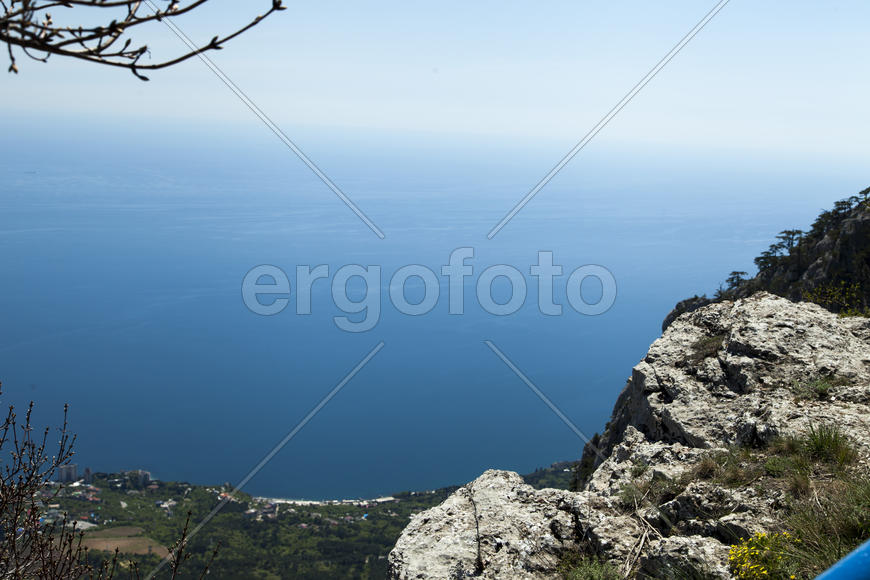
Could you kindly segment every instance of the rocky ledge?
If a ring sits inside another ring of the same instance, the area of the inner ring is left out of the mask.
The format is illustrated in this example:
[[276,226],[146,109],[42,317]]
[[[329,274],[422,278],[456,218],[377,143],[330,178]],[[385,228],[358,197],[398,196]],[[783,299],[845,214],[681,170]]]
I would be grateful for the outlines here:
[[[726,453],[736,448],[760,448],[774,439],[805,433],[812,426],[836,424],[853,443],[861,465],[866,466],[870,451],[870,318],[841,318],[811,303],[796,303],[763,292],[744,299],[715,303],[677,317],[634,370],[595,449],[588,445],[583,454],[594,469],[580,492],[549,489],[535,490],[513,472],[490,470],[457,491],[441,505],[414,516],[389,556],[392,579],[499,578],[534,579],[559,578],[558,566],[567,554],[595,554],[630,578],[693,577],[732,578],[728,568],[729,546],[740,538],[776,529],[786,504],[783,486],[746,483],[728,486],[712,478],[697,477],[700,465],[714,453]],[[824,393],[805,395],[800,391],[823,378]]]

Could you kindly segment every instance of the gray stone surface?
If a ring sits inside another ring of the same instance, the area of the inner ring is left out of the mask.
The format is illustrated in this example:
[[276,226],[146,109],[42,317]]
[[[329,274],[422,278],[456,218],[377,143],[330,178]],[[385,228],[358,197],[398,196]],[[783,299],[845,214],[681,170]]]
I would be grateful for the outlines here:
[[[742,300],[715,303],[677,317],[632,372],[600,442],[596,468],[582,492],[532,489],[515,473],[490,470],[455,493],[441,505],[414,516],[389,556],[392,579],[494,578],[541,579],[559,577],[555,566],[566,551],[597,554],[620,568],[628,577],[686,577],[689,570],[715,578],[727,578],[727,547],[739,537],[774,528],[783,503],[782,491],[747,486],[734,489],[695,479],[659,506],[628,510],[619,502],[627,484],[679,479],[711,451],[734,445],[758,445],[778,435],[801,433],[812,424],[837,423],[856,444],[864,464],[870,454],[870,319],[840,318],[811,303],[795,303],[763,292]],[[833,388],[827,400],[799,400],[796,387],[820,376],[838,377],[844,384]]]

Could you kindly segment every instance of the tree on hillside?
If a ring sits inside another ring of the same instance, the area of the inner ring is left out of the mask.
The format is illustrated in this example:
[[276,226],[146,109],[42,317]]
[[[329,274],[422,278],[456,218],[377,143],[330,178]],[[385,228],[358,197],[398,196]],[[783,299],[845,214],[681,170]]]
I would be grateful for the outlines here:
[[755,258],[754,262],[759,271],[760,272],[764,272],[772,268],[777,263],[777,257],[771,249],[762,252],[761,255]]
[[803,235],[803,231],[798,229],[788,229],[781,232],[776,236],[784,245],[790,255],[795,245],[799,243]]
[[732,271],[726,279],[727,289],[732,290],[736,288],[742,284],[746,279],[748,273],[744,271]]
[[858,200],[857,195],[852,197],[837,201],[834,204],[834,209],[832,210],[834,214],[837,218],[841,218],[846,215],[852,210],[854,205]]
[[0,0],[0,42],[5,43],[10,61],[9,71],[17,73],[16,52],[45,63],[51,55],[65,56],[105,65],[129,69],[140,79],[149,80],[140,71],[161,69],[183,62],[202,52],[221,49],[225,43],[260,23],[266,17],[285,8],[280,0],[272,0],[269,10],[224,35],[216,35],[207,43],[188,47],[180,53],[157,61],[151,61],[148,45],[132,41],[131,32],[146,24],[161,22],[166,17],[176,17],[192,13],[206,4],[209,0]]

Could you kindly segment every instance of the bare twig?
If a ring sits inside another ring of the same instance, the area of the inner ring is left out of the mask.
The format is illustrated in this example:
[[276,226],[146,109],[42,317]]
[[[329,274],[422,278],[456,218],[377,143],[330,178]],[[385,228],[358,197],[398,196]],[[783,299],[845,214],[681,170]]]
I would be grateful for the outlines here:
[[[37,578],[48,580],[86,579],[93,580],[112,580],[119,571],[119,552],[117,548],[111,558],[89,559],[88,549],[83,545],[84,534],[66,513],[53,522],[42,520],[45,504],[59,495],[61,488],[51,483],[59,468],[69,464],[73,456],[74,437],[69,431],[67,417],[69,409],[65,406],[62,426],[58,431],[57,440],[49,443],[50,428],[35,436],[31,420],[34,405],[31,401],[27,408],[23,423],[18,420],[14,407],[10,406],[5,419],[0,422],[0,578],[14,580]],[[182,534],[173,548],[172,578],[177,578],[179,568],[189,556],[185,551],[189,536],[189,515]],[[131,580],[138,580],[140,576],[138,567],[134,561],[127,566]],[[217,553],[216,547],[200,577],[205,576]],[[6,5],[0,0],[0,8]]]
[[[271,8],[226,35],[216,35],[209,41],[180,54],[153,62],[146,59],[150,52],[147,44],[134,43],[129,32],[147,23],[159,22],[168,17],[182,16],[204,6],[207,0],[0,0],[0,42],[6,43],[10,61],[9,72],[18,72],[14,48],[19,48],[24,55],[45,63],[51,55],[65,56],[114,67],[126,68],[143,81],[149,79],[139,71],[161,69],[180,63],[206,51],[219,50],[229,41],[250,29],[272,14],[285,9],[281,0],[271,0]],[[57,9],[64,16],[73,15],[78,23],[96,18],[100,25],[62,24],[57,22],[51,13]],[[158,4],[166,4],[162,9]]]

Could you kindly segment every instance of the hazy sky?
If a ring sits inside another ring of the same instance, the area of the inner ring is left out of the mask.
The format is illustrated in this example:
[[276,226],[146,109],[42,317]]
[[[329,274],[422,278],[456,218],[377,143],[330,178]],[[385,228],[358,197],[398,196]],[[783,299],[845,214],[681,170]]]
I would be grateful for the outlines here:
[[[595,2],[442,1],[437,3],[385,1],[354,3],[323,0],[316,2],[285,2],[289,7],[211,58],[288,132],[314,126],[423,130],[450,133],[578,140],[716,3],[711,0]],[[612,142],[646,143],[828,156],[859,161],[870,149],[870,113],[867,105],[870,4],[860,0],[809,1],[733,0],[600,136]],[[48,64],[19,60],[20,75],[0,75],[5,113],[21,123],[94,118],[124,124],[134,134],[138,126],[257,122],[246,108],[197,60],[151,75],[152,81],[144,84],[125,71],[54,58]],[[258,12],[269,0],[216,0],[198,16],[179,18],[176,23],[194,38],[207,38]],[[138,38],[151,42],[155,57],[184,47],[160,25]]]
[[[452,248],[475,244],[478,264],[514,263],[526,272],[538,249],[554,249],[567,263],[605,264],[619,280],[620,302],[607,316],[575,324],[576,318],[538,316],[425,327],[405,316],[383,319],[390,350],[357,380],[370,381],[345,392],[269,467],[280,486],[308,448],[313,467],[300,471],[324,479],[323,457],[353,447],[343,433],[359,424],[360,472],[397,477],[396,465],[370,466],[376,436],[394,446],[396,429],[409,419],[421,460],[403,467],[413,478],[384,485],[382,491],[463,480],[494,464],[516,467],[521,448],[536,462],[573,456],[580,442],[520,385],[504,392],[513,375],[477,341],[495,337],[584,429],[598,429],[628,370],[659,332],[661,316],[679,299],[696,292],[712,292],[730,269],[752,270],[754,257],[784,228],[807,227],[820,209],[867,186],[870,146],[868,0],[733,0],[492,243],[485,233],[716,4],[716,0],[522,2],[485,0],[335,2],[285,0],[287,8],[210,57],[388,233],[381,242],[196,58],[142,82],[123,70],[53,57],[47,65],[19,57],[20,75],[0,73],[0,227],[3,270],[16,273],[0,312],[12,338],[1,344],[19,369],[9,384],[39,384],[41,405],[72,400],[84,455],[110,462],[135,461],[183,478],[218,453],[213,481],[236,478],[247,469],[248,445],[258,454],[286,431],[287,413],[372,345],[373,336],[339,333],[327,315],[311,322],[258,318],[243,310],[237,292],[245,273],[257,264],[372,264],[443,264]],[[211,426],[184,434],[190,450],[202,446],[200,465],[149,440],[107,460],[102,434],[120,430],[141,443],[139,425],[94,403],[123,392],[147,396],[138,415],[164,419],[159,435],[175,442],[188,423],[170,416],[193,409]],[[238,25],[269,6],[272,0],[211,0],[205,9],[175,21],[188,35],[203,42]],[[470,384],[496,405],[486,420],[508,431],[456,463],[453,441],[469,441],[482,415],[474,404],[457,407],[445,387],[467,397]],[[232,414],[257,414],[264,424],[216,447],[212,433],[224,433],[228,397],[202,397],[222,385],[245,400]],[[134,37],[152,47],[155,60],[186,49],[162,23]],[[431,426],[416,412],[395,412],[402,405],[428,409]],[[241,383],[263,389],[257,397],[235,387]],[[80,13],[57,8],[55,22]],[[456,412],[448,442],[442,426]],[[329,493],[312,479],[312,495]]]

